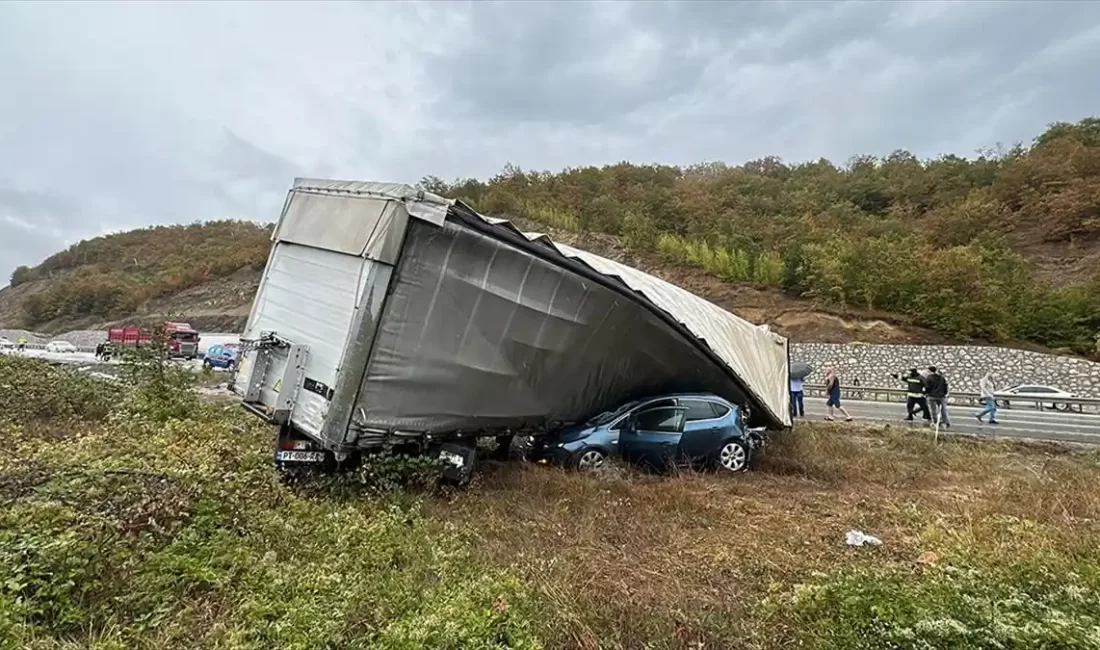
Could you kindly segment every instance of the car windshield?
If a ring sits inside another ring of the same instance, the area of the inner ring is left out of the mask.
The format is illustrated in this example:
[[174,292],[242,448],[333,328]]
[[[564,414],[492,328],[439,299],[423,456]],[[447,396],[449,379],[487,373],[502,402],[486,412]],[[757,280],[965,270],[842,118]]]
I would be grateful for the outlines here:
[[586,424],[590,426],[601,426],[610,422],[640,403],[638,400],[626,403],[613,411],[604,412],[590,419]]

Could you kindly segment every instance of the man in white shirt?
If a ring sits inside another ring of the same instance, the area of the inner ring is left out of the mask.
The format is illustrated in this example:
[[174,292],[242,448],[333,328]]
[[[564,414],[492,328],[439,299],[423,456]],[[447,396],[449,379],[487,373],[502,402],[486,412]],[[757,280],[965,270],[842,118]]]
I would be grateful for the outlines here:
[[796,417],[805,417],[804,408],[803,379],[791,377],[790,382],[790,407],[792,420]]
[[998,424],[996,419],[997,407],[995,395],[995,388],[991,378],[991,374],[988,371],[981,379],[979,383],[980,395],[985,407],[983,411],[976,416],[979,422],[985,423],[983,419],[985,415],[989,414],[989,424]]

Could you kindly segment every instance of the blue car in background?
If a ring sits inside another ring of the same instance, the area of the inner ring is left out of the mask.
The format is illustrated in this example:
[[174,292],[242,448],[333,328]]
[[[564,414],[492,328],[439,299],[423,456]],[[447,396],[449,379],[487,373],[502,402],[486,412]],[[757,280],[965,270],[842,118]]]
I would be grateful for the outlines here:
[[630,402],[613,411],[603,413],[582,424],[567,426],[547,434],[529,438],[526,453],[528,460],[587,470],[600,469],[611,459],[620,458],[641,466],[660,471],[674,467],[713,468],[739,473],[748,469],[754,452],[763,441],[759,431],[747,428],[748,414],[746,410],[716,395],[703,393],[669,395]]
[[234,345],[214,345],[209,348],[204,357],[203,363],[206,368],[218,368],[232,370],[236,367],[238,356],[238,347]]

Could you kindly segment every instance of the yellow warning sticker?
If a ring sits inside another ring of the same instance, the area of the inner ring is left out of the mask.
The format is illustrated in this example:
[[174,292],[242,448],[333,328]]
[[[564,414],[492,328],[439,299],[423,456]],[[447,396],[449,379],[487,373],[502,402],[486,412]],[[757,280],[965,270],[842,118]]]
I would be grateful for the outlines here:
[[282,379],[280,378],[275,384],[273,388],[273,391],[277,393],[281,391],[282,383]]

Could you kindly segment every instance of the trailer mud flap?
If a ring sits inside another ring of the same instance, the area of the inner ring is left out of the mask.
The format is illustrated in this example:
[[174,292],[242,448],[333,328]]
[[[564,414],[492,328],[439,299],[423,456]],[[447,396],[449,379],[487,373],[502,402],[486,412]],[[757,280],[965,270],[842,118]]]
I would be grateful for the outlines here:
[[470,445],[451,443],[444,443],[439,449],[437,457],[444,463],[442,473],[444,479],[460,485],[466,484],[471,478],[476,465],[476,445]]

